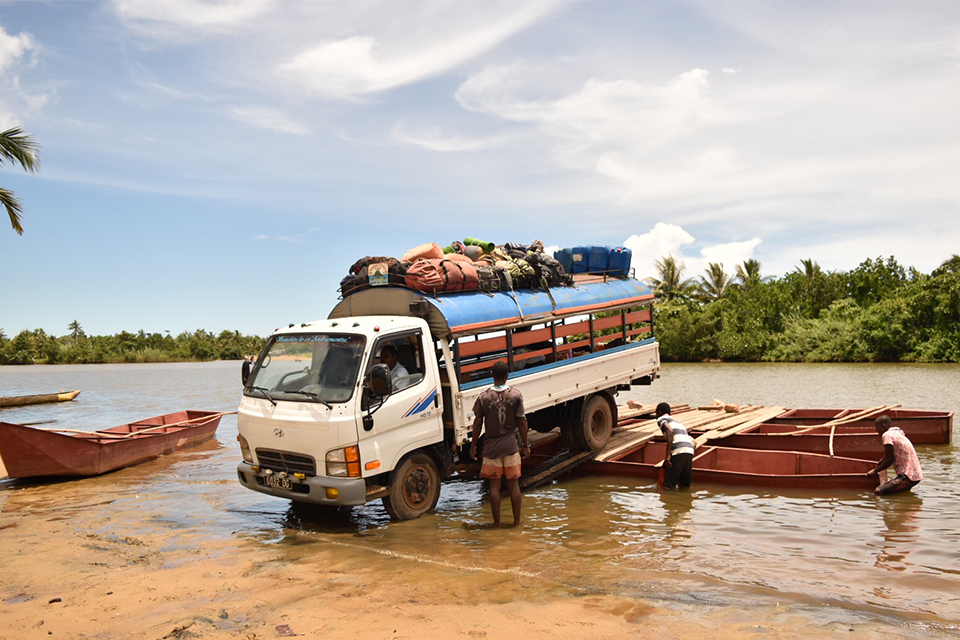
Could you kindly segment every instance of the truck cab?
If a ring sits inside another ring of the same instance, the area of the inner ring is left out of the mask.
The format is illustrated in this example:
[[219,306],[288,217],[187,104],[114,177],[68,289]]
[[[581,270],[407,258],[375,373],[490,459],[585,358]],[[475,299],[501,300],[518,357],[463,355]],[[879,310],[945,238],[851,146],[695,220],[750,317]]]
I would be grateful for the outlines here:
[[[442,441],[443,430],[438,389],[439,376],[437,360],[424,346],[432,343],[428,326],[421,318],[368,316],[345,321],[329,320],[301,324],[277,332],[266,344],[246,383],[240,410],[240,441],[245,461],[239,467],[240,481],[253,490],[315,504],[360,505],[370,499],[367,480],[393,468],[406,453]],[[384,349],[396,353],[396,366],[388,374],[389,384],[381,397],[374,392],[372,369],[381,362]],[[374,486],[373,494],[383,494],[382,487]]]

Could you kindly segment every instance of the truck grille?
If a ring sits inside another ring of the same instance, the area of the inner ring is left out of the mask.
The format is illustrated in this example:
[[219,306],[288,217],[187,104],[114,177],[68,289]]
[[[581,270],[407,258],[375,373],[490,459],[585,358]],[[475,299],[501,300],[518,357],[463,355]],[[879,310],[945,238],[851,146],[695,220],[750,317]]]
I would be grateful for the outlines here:
[[291,473],[303,473],[307,476],[316,476],[316,465],[315,460],[311,457],[289,452],[264,449],[256,449],[256,455],[261,467],[273,470],[277,472],[284,471]]

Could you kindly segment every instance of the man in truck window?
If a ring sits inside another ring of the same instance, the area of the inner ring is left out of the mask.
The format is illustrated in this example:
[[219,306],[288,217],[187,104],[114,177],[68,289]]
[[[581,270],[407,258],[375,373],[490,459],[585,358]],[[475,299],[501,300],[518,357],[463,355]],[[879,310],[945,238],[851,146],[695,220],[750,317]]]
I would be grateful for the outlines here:
[[501,361],[493,365],[494,386],[481,394],[477,399],[473,408],[476,417],[473,427],[470,453],[472,458],[477,458],[477,442],[483,425],[485,430],[481,476],[490,482],[490,501],[494,525],[498,527],[502,524],[500,518],[501,487],[502,477],[506,478],[511,501],[515,527],[521,525],[521,507],[522,497],[519,485],[521,469],[521,452],[525,459],[530,453],[527,422],[521,392],[506,385],[509,372],[507,364]]
[[391,372],[391,380],[395,382],[400,377],[410,375],[402,363],[398,361],[396,348],[392,345],[388,344],[381,349],[380,356],[381,362],[387,364]]

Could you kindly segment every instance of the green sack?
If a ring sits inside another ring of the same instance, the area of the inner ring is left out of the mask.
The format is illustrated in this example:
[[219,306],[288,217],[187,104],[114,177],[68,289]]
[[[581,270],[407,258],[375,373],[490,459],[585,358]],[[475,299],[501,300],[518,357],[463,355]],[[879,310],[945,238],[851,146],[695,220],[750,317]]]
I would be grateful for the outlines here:
[[473,238],[468,237],[464,239],[464,244],[469,245],[478,246],[482,248],[486,253],[490,253],[495,248],[495,244],[491,242],[487,242],[483,241]]

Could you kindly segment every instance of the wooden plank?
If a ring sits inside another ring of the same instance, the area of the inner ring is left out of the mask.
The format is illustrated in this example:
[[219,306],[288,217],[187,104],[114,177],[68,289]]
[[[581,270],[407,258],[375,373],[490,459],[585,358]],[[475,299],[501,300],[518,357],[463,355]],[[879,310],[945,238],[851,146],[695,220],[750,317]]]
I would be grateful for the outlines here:
[[522,491],[533,489],[542,485],[559,475],[567,472],[579,465],[593,458],[595,452],[589,451],[566,451],[538,466],[534,471],[534,475],[521,478],[520,487]]
[[812,430],[828,426],[833,427],[842,425],[873,417],[899,407],[899,403],[892,405],[883,405],[863,410],[840,417],[817,425],[813,425],[797,431],[790,433],[790,435],[802,435]]
[[[746,407],[736,414],[719,414],[715,411],[707,411],[691,410],[682,412],[676,411],[678,418],[688,430],[703,430],[712,434],[709,440],[721,433],[733,433],[750,427],[740,425],[749,424],[753,426],[778,415],[783,412],[783,408],[777,407],[764,411],[762,406]],[[597,455],[596,460],[602,462],[610,460],[659,436],[661,431],[654,418],[617,429],[607,446]]]
[[721,439],[727,436],[736,434],[759,425],[782,414],[786,410],[782,407],[771,407],[762,409],[753,413],[752,417],[736,425],[728,425],[721,428],[716,428],[706,432],[695,439],[695,443],[697,447],[701,446],[708,441]]

